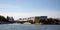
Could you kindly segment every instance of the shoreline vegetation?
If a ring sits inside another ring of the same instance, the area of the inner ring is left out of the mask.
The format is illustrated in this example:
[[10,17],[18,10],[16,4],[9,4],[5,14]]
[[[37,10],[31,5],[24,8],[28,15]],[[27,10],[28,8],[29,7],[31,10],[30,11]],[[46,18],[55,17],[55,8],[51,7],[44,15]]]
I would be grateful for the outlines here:
[[[34,20],[34,21],[30,19],[31,20],[27,19],[27,21],[19,21],[17,20],[15,21],[13,17],[6,16],[8,17],[4,18],[6,17],[0,15],[0,24],[15,24],[13,23],[20,24],[37,24],[48,25],[60,25],[60,19],[49,18],[45,17],[43,18],[39,17],[35,17]],[[21,18],[19,19],[21,20]],[[25,18],[25,20],[26,20],[26,19]]]

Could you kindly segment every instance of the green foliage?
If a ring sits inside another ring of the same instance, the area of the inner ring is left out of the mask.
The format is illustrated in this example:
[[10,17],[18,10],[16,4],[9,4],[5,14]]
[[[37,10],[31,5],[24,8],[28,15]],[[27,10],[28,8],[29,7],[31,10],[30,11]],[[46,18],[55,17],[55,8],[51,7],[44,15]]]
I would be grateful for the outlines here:
[[36,23],[40,23],[39,20],[40,22],[40,18],[36,17],[34,22]]
[[8,22],[8,21],[5,17],[0,15],[0,21]]
[[40,19],[40,21],[38,22],[45,24],[60,24],[60,21],[56,19],[48,18],[46,19]]

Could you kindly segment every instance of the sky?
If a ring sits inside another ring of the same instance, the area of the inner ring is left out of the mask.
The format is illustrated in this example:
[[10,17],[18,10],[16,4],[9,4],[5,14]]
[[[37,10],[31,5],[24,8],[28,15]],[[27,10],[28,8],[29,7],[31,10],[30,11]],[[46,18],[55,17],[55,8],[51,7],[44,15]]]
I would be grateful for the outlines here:
[[60,0],[0,0],[0,15],[2,15],[6,17],[7,16],[11,16],[9,17],[13,16],[15,20],[16,19],[26,17],[41,16],[46,16],[55,18],[60,17]]

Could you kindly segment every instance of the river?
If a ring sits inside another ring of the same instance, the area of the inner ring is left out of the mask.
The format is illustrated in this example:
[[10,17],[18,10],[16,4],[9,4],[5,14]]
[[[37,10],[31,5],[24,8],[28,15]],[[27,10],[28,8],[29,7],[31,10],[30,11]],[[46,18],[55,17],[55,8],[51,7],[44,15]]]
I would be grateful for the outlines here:
[[60,30],[60,25],[44,25],[32,24],[0,24],[0,30]]

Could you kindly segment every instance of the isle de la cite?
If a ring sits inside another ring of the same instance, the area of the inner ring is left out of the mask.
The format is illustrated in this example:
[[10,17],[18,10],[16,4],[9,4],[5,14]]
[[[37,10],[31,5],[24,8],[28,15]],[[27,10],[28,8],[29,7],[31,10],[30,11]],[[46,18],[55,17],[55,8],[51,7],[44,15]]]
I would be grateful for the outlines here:
[[20,18],[16,20],[13,19],[15,18],[7,16],[6,19],[4,16],[0,15],[0,24],[15,24],[13,23],[20,24],[40,24],[44,25],[42,24],[47,25],[60,25],[60,19],[58,18],[49,18],[46,16],[38,16],[26,18]]

